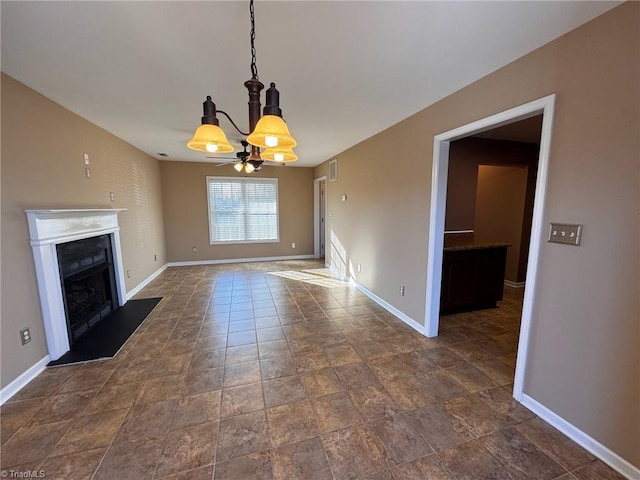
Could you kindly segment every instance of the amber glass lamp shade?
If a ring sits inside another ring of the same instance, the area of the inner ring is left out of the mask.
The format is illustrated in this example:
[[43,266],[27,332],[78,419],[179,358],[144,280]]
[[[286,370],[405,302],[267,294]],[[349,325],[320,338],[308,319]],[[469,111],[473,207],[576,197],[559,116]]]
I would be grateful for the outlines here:
[[210,124],[202,124],[197,129],[192,139],[187,143],[187,147],[193,150],[211,153],[229,153],[234,152],[234,148],[228,141],[223,131],[219,126]]
[[282,149],[290,149],[296,146],[297,142],[290,134],[287,126],[283,119],[276,115],[263,115],[258,122],[252,133],[247,137],[247,141],[251,144],[263,148],[272,148],[276,147]]
[[292,149],[276,148],[266,148],[261,154],[261,159],[278,162],[292,162],[297,160],[298,156],[294,153]]

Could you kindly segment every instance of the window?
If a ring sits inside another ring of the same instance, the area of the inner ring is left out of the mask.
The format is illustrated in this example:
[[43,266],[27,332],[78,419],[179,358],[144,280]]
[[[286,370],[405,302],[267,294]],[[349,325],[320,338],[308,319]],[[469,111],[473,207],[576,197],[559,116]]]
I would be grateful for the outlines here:
[[278,226],[278,179],[221,177],[207,177],[208,205],[210,240],[210,244],[231,243],[259,243],[279,241]]

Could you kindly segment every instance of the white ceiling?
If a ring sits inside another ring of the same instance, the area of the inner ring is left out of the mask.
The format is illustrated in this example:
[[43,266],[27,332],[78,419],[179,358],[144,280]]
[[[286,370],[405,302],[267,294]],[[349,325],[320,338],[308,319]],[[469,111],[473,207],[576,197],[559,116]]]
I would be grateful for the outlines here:
[[[459,2],[391,1],[383,2],[361,1],[258,1],[255,6],[258,77],[266,85],[276,81],[284,116],[297,141],[298,166],[314,166],[616,6],[620,2],[568,1]],[[250,78],[249,19],[248,2],[226,1],[109,2],[1,1],[2,71],[151,155],[165,151],[171,160],[206,161],[205,154],[188,150],[185,145],[200,122],[204,97],[211,95],[218,108],[227,111],[243,130],[248,129],[247,94],[243,82]],[[242,138],[222,115],[219,124],[235,144]]]

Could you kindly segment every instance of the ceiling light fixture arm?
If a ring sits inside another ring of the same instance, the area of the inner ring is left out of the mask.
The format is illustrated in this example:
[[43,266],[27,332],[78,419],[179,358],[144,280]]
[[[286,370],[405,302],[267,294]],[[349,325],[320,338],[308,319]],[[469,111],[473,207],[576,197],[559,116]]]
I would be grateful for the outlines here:
[[220,113],[224,115],[239,133],[245,137],[249,135],[249,133],[244,132],[239,129],[239,128],[230,116],[224,111],[220,110],[216,110],[217,113]]

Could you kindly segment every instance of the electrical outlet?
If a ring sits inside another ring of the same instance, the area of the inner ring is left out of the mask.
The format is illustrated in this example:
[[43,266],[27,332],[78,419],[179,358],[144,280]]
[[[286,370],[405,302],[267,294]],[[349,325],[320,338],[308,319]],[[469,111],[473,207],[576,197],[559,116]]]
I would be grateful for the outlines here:
[[294,241],[291,245],[291,248],[296,248],[296,245]]
[[361,272],[361,264],[357,264],[357,272]]
[[115,202],[115,194],[114,192],[110,192],[109,194],[110,200],[111,202]]
[[87,167],[85,169],[85,175],[87,179],[90,179],[91,175],[90,169],[91,168]]
[[20,334],[22,345],[25,345],[31,341],[30,333],[29,328],[24,328],[26,329],[20,330]]
[[402,296],[406,295],[405,294],[405,286],[403,285],[401,285],[399,289],[399,294]]
[[131,276],[131,270],[127,270],[126,272],[127,278],[130,278]]
[[194,253],[198,253],[198,251],[197,247],[193,246],[195,247],[192,247],[192,252]]
[[84,153],[83,156],[84,160],[84,164],[87,165],[91,164],[90,163],[89,159],[89,155],[86,153]]

